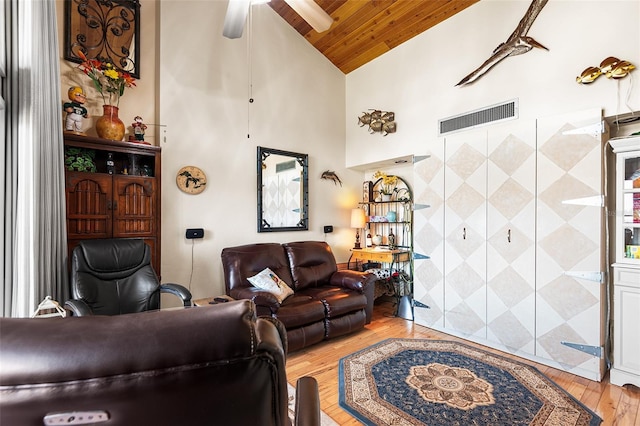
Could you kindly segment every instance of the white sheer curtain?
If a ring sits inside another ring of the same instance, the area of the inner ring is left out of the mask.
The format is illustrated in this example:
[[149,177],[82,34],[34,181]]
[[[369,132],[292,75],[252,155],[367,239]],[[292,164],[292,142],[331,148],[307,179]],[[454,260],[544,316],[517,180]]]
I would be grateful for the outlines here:
[[3,113],[6,120],[3,135],[5,139],[3,158],[4,167],[2,207],[4,211],[2,282],[2,316],[27,317],[48,294],[61,303],[68,298],[66,266],[66,234],[64,210],[64,181],[59,59],[55,0],[0,0],[4,10],[5,64],[6,75],[3,79],[2,94],[4,101]]

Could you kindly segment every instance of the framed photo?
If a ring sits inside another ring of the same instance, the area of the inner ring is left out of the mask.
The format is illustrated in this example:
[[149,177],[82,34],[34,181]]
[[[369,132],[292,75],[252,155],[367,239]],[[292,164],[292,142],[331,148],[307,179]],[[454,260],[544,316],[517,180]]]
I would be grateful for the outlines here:
[[370,181],[365,181],[363,184],[363,202],[373,202],[373,183]]

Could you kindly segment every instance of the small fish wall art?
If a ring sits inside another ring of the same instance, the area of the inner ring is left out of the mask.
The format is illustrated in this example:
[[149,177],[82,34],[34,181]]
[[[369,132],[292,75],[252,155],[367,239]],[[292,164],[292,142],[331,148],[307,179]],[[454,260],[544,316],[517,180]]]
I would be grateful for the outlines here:
[[615,57],[607,57],[601,62],[599,67],[591,66],[585,69],[580,75],[576,77],[576,82],[580,84],[589,84],[596,80],[599,76],[604,74],[607,78],[620,79],[625,77],[636,67],[628,61],[619,59]]
[[342,183],[340,179],[334,171],[327,170],[322,173],[321,178],[322,179],[333,181],[335,185],[340,184],[342,187]]
[[358,123],[360,127],[368,126],[368,129],[371,134],[380,133],[384,136],[390,133],[395,133],[397,129],[394,112],[390,112],[378,110],[369,110],[372,112],[364,112],[358,119]]

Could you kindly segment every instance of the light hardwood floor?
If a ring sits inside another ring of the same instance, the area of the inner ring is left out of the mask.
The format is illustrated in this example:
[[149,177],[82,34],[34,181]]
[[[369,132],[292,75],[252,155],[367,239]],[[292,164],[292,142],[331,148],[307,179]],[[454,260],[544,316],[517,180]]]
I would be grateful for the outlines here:
[[[330,340],[290,354],[287,360],[287,374],[289,382],[293,385],[300,376],[313,376],[318,380],[321,404],[321,408],[340,425],[358,425],[362,424],[340,407],[338,401],[338,363],[341,358],[388,338],[405,338],[458,340],[493,352],[497,351],[450,336],[393,316],[393,305],[387,301],[375,306],[373,319],[366,329],[347,336]],[[629,385],[622,387],[609,384],[608,374],[602,382],[596,382],[520,358],[512,357],[517,360],[534,366],[603,419],[603,425],[616,425],[625,426],[640,425],[640,389]]]

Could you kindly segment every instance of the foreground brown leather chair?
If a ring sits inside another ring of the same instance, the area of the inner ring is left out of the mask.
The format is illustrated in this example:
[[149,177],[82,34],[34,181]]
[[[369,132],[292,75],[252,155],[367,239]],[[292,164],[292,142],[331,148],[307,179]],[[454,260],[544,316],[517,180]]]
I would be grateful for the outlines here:
[[[286,335],[278,320],[257,318],[251,301],[237,301],[211,306],[113,316],[96,316],[40,319],[0,318],[0,425],[81,424],[68,422],[69,418],[91,420],[100,425],[289,425],[287,380],[285,371]],[[316,425],[321,421],[316,380],[307,376],[297,383],[296,425]],[[47,415],[60,414],[50,423],[46,422]]]

